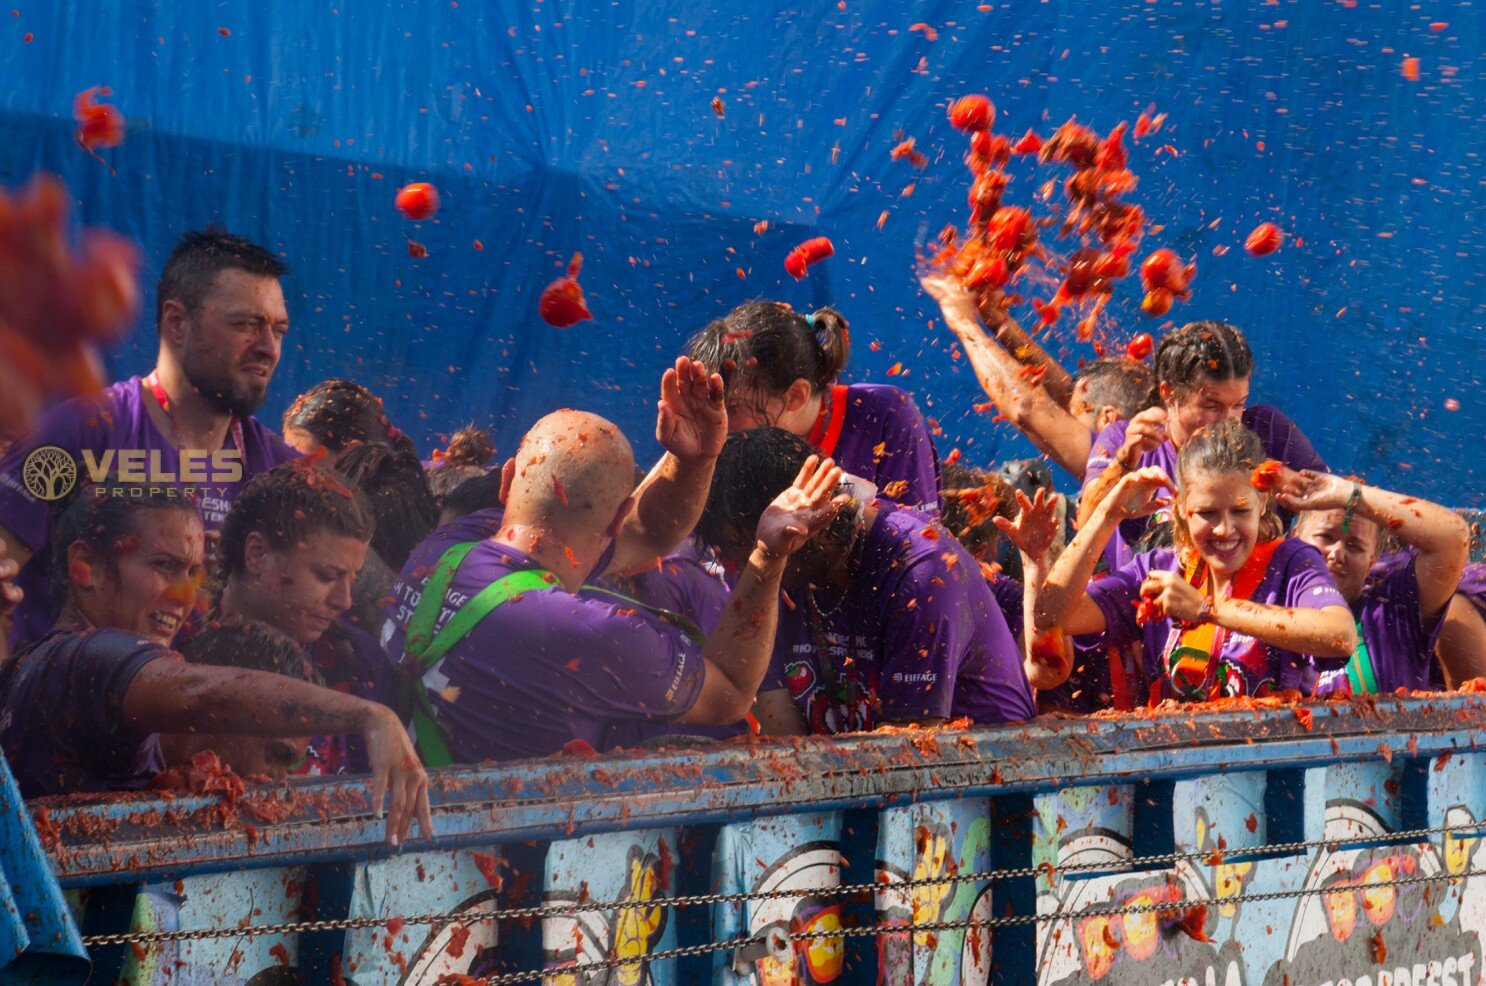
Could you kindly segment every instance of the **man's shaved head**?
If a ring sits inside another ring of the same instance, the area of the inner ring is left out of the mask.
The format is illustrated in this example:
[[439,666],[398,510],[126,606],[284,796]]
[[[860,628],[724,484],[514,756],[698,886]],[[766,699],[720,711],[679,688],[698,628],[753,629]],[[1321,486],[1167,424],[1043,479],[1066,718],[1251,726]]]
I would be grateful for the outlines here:
[[615,424],[593,413],[562,409],[539,420],[525,435],[511,462],[512,473],[506,498],[508,519],[542,520],[553,526],[587,533],[605,530],[633,489],[635,463],[630,443]]

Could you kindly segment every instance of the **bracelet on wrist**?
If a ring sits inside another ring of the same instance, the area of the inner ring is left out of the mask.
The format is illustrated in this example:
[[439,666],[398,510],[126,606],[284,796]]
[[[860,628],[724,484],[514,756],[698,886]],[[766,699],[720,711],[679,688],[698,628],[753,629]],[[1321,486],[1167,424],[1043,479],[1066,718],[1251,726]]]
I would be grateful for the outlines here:
[[1342,534],[1348,533],[1361,499],[1361,486],[1354,482],[1345,506],[1341,527]]

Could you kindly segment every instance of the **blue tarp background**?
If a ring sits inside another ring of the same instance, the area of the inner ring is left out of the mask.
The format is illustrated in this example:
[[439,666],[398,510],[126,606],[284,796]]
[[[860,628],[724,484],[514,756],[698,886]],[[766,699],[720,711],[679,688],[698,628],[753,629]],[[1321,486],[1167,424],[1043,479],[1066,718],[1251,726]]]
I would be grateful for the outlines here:
[[[1049,130],[1072,114],[1101,131],[1155,103],[1169,124],[1130,155],[1142,185],[1133,196],[1163,228],[1145,241],[1198,257],[1196,292],[1170,319],[1223,318],[1244,327],[1260,358],[1254,393],[1296,418],[1333,465],[1462,506],[1486,506],[1482,351],[1486,117],[1480,77],[1484,18],[1468,1],[1406,5],[1365,0],[941,2],[569,2],[224,0],[216,2],[20,3],[0,20],[0,180],[15,185],[39,167],[62,174],[85,221],[121,229],[145,244],[150,280],[180,232],[212,221],[272,244],[296,269],[288,285],[294,329],[263,415],[273,422],[294,394],[327,375],[350,375],[386,395],[389,414],[423,446],[469,419],[495,426],[502,454],[536,416],[563,404],[599,410],[618,420],[648,458],[657,377],[690,332],[750,296],[840,306],[854,325],[853,379],[882,379],[891,364],[946,431],[939,444],[981,464],[1031,451],[1010,429],[970,410],[983,396],[915,283],[914,247],[965,215],[964,139],[945,120],[946,101],[969,90],[992,95],[1000,131]],[[73,142],[72,95],[105,84],[130,123],[125,144],[104,154],[115,175]],[[564,332],[539,322],[536,297],[576,248],[587,257],[582,279],[597,319]],[[445,204],[436,220],[412,225],[391,208],[395,189],[415,178],[436,182]],[[839,252],[798,285],[781,270],[786,251],[813,234],[831,235]],[[1260,220],[1272,220],[1304,239],[1265,259],[1246,257],[1241,239]],[[145,321],[109,361],[120,375],[151,365],[153,297]],[[1132,277],[1112,305],[1116,341],[1149,327]],[[901,130],[932,158],[922,173],[888,158]],[[1071,365],[1092,350],[1071,342],[1071,318],[1055,329]],[[1037,183],[1025,173],[1007,198],[1028,205]],[[1420,81],[1403,78],[1403,57],[1420,58]],[[427,259],[409,258],[409,237],[428,246]]]

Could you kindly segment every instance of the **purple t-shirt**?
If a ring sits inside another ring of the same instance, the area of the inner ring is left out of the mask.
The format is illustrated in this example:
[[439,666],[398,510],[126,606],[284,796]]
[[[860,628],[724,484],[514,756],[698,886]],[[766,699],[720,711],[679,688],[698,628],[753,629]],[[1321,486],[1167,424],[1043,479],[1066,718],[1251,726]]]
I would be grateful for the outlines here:
[[[646,610],[628,607],[611,596],[585,589],[576,594],[557,588],[520,594],[491,612],[424,677],[433,710],[444,730],[457,763],[544,756],[578,738],[602,751],[631,736],[634,720],[675,718],[690,709],[699,696],[705,671],[700,646]],[[541,568],[529,555],[488,539],[475,546],[462,563],[449,589],[436,624],[439,628],[473,595],[511,571]],[[395,661],[401,659],[410,610],[395,600],[386,648]],[[427,576],[417,580],[400,599],[417,599],[426,583]]]
[[[1374,571],[1353,611],[1359,626],[1375,688],[1367,688],[1368,674],[1360,667],[1363,657],[1361,647],[1346,667],[1328,670],[1321,675],[1316,694],[1364,692],[1387,694],[1399,689],[1424,690],[1432,688],[1431,675],[1434,664],[1434,650],[1443,621],[1444,608],[1427,621],[1422,613],[1414,558],[1410,557],[1405,563]],[[1354,675],[1362,687],[1354,688],[1352,682]]]
[[[879,496],[900,505],[937,515],[939,511],[939,459],[922,414],[910,394],[894,386],[859,383],[846,387],[844,423],[834,448],[824,450],[845,471],[875,484]],[[833,392],[828,392],[825,399],[833,400]]]
[[719,623],[729,595],[729,589],[718,571],[709,569],[705,553],[693,539],[688,539],[677,551],[663,560],[659,566],[632,577],[633,598],[652,606],[682,615],[693,621],[704,636],[711,636]]
[[[996,598],[973,557],[935,521],[878,500],[878,514],[867,535],[849,588],[844,591],[822,589],[815,594],[820,619],[814,619],[810,593],[781,608],[773,658],[760,691],[788,688],[814,734],[868,730],[887,723],[966,717],[982,724],[1032,720],[1036,712],[1019,652]],[[819,650],[828,650],[830,664],[822,669]]]
[[[1299,428],[1274,406],[1256,405],[1244,409],[1241,422],[1258,436],[1268,458],[1278,460],[1290,469],[1327,472],[1326,465]],[[1084,484],[1085,488],[1108,468],[1123,445],[1129,423],[1127,418],[1109,424],[1096,438],[1089,456]],[[1149,525],[1151,517],[1124,520],[1111,540],[1105,556],[1112,569],[1128,564],[1134,554],[1130,546],[1136,543]],[[1139,468],[1160,466],[1174,482],[1176,475],[1177,449],[1169,439],[1161,445],[1143,455],[1138,464]],[[1282,511],[1287,526],[1291,515]]]
[[299,455],[253,416],[241,420],[242,447],[238,449],[232,428],[221,451],[214,453],[195,452],[183,469],[179,448],[155,426],[145,409],[145,393],[138,375],[111,385],[98,396],[65,401],[44,415],[32,435],[12,446],[0,460],[0,522],[34,553],[17,581],[27,596],[15,613],[11,642],[16,648],[40,638],[54,624],[59,609],[47,581],[51,565],[50,531],[63,506],[71,501],[66,496],[50,501],[34,496],[27,488],[24,465],[31,453],[44,446],[56,446],[73,458],[79,486],[89,480],[89,453],[100,472],[116,478],[137,479],[179,489],[194,487],[198,493],[196,500],[206,531],[218,531],[239,488],[251,477]]
[[164,767],[158,735],[136,731],[122,721],[122,702],[130,684],[141,669],[155,659],[180,659],[168,648],[121,629],[58,629],[49,633],[0,668],[0,742],[24,797],[146,788]]
[[1483,618],[1486,618],[1486,563],[1473,563],[1465,566],[1461,579],[1455,593],[1462,596],[1472,603],[1481,613]]
[[[1309,694],[1314,690],[1318,675],[1317,662],[1311,657],[1265,644],[1248,635],[1223,631],[1216,661],[1210,662],[1203,683],[1179,695],[1169,676],[1169,660],[1179,641],[1181,628],[1171,619],[1149,621],[1143,628],[1136,623],[1136,607],[1142,582],[1153,571],[1182,572],[1182,567],[1173,551],[1161,549],[1135,556],[1129,563],[1088,585],[1087,594],[1104,614],[1107,626],[1106,642],[1118,646],[1137,641],[1143,645],[1143,670],[1152,706],[1167,697],[1201,701],[1210,697],[1214,681],[1221,682],[1221,695],[1258,697],[1280,690],[1294,689]],[[1316,547],[1288,538],[1277,547],[1264,574],[1250,598],[1253,602],[1282,607],[1315,609],[1347,605]]]

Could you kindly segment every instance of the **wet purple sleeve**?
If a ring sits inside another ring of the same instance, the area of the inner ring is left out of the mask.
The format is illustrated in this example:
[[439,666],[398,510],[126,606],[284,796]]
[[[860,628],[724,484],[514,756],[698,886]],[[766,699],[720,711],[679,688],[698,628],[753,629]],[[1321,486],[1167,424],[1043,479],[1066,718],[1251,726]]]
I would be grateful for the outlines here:
[[919,408],[910,395],[903,392],[901,402],[892,407],[884,426],[884,440],[890,459],[884,463],[884,480],[906,482],[906,488],[900,495],[888,498],[924,513],[939,515],[940,460]]
[[1259,436],[1268,457],[1279,461],[1293,470],[1312,470],[1325,472],[1329,469],[1302,431],[1278,409],[1267,405],[1253,407],[1245,416],[1245,424]]
[[687,712],[699,697],[706,669],[699,646],[679,631],[643,610],[634,611],[616,605],[602,622],[576,634],[558,652],[584,656],[576,666],[564,666],[563,672],[608,683],[579,692],[590,696],[592,713],[603,718],[673,718]]
[[13,444],[0,459],[0,523],[36,554],[45,546],[49,537],[50,503],[35,497],[26,488],[23,473],[25,461],[32,452],[43,446],[57,446],[69,453],[77,462],[83,448],[97,448],[105,445],[107,436],[99,413],[76,399],[59,405],[43,416],[32,435]]
[[170,649],[121,630],[104,630],[90,633],[87,640],[75,650],[67,674],[59,675],[49,669],[43,673],[36,696],[49,708],[65,710],[76,717],[68,729],[76,735],[78,744],[95,752],[112,751],[121,757],[130,756],[141,739],[148,734],[123,723],[122,705],[128,689],[139,672],[148,664],[159,659],[179,660]]
[[1015,579],[999,574],[987,579],[1010,632],[1014,638],[1021,638],[1024,627],[1024,619],[1023,606],[1025,590],[1023,583]]
[[881,705],[879,721],[886,723],[915,721],[930,718],[951,717],[958,673],[968,647],[972,629],[963,617],[974,609],[961,578],[946,577],[937,566],[920,560],[904,572],[887,601],[880,666],[879,698]]
[[1310,545],[1294,542],[1297,546],[1287,560],[1284,574],[1285,584],[1285,607],[1320,609],[1332,606],[1348,608],[1348,604],[1340,592],[1326,567],[1324,559],[1319,550]]
[[1103,473],[1123,445],[1128,425],[1128,420],[1120,420],[1112,423],[1096,436],[1090,452],[1083,484],[1085,488],[1095,479]]
[[1092,580],[1086,590],[1087,594],[1105,616],[1106,628],[1105,642],[1114,646],[1122,646],[1142,639],[1142,629],[1136,622],[1136,603],[1139,598],[1140,587],[1152,568],[1151,554],[1138,555],[1125,565],[1100,578]]

